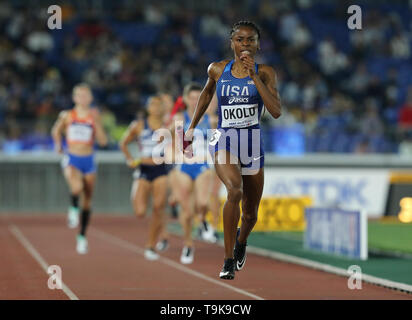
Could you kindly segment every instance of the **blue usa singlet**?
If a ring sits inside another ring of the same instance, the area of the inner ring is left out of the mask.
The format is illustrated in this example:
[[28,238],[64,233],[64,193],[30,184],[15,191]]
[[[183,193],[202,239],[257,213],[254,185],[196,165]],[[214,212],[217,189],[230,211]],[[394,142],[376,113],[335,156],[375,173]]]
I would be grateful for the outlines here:
[[[263,110],[263,102],[253,81],[249,76],[242,78],[237,78],[233,76],[231,71],[234,61],[233,59],[226,65],[222,74],[218,80],[216,86],[216,93],[218,101],[218,126],[209,143],[209,150],[213,156],[218,150],[225,149],[234,155],[239,159],[242,168],[250,168],[257,169],[262,167],[264,163],[264,156],[262,136],[259,123],[262,110]],[[258,66],[255,62],[255,72],[258,73]]]

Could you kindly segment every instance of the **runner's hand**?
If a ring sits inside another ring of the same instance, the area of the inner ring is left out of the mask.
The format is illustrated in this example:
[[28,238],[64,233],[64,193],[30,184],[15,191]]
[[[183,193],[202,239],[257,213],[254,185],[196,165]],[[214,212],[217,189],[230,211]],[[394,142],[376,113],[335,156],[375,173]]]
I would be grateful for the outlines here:
[[137,167],[141,162],[141,160],[139,159],[131,159],[127,160],[127,164],[131,169],[132,167],[132,169]]
[[193,157],[193,151],[192,147],[193,137],[191,130],[185,133],[184,134],[183,129],[180,125],[176,130],[178,135],[179,141],[179,147],[183,152],[185,156],[189,158]]
[[240,57],[240,59],[242,62],[245,70],[248,73],[249,77],[253,77],[255,74],[255,63],[254,59],[247,54],[243,53]]
[[58,154],[62,154],[63,153],[63,149],[61,145],[59,144],[57,145],[55,145],[55,150]]

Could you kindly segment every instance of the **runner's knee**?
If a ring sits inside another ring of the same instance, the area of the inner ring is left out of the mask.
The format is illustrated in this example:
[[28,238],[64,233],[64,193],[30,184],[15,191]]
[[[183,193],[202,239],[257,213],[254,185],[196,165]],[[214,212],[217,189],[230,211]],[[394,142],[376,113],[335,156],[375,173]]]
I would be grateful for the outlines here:
[[241,187],[239,186],[229,186],[227,189],[228,196],[227,197],[228,201],[233,202],[238,202],[242,199],[243,193],[243,191]]
[[242,223],[251,225],[255,225],[257,221],[257,214],[254,212],[250,213],[243,213],[242,216]]
[[178,200],[180,203],[180,204],[184,206],[190,198],[191,196],[191,192],[188,190],[182,189],[178,195]]
[[83,184],[81,183],[74,183],[72,184],[71,185],[71,193],[75,195],[80,195],[82,193],[83,189]]
[[158,201],[160,202],[155,202],[153,205],[153,214],[159,215],[160,217],[161,213],[165,210],[165,203]]
[[135,215],[139,218],[144,217],[146,213],[146,207],[145,205],[137,204],[134,207]]

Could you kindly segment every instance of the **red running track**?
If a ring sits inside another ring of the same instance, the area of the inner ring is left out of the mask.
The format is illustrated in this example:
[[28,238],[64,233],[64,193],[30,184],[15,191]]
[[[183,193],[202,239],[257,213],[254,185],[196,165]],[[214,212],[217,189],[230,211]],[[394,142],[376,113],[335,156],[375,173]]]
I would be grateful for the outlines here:
[[[294,299],[314,300],[335,299],[370,299],[374,300],[387,299],[412,299],[412,295],[366,283],[362,283],[362,290],[350,290],[347,286],[347,278],[288,263],[281,262],[249,253],[245,269],[237,273],[234,281],[219,280],[218,275],[223,263],[223,248],[217,245],[195,242],[195,262],[189,266],[180,264],[179,260],[182,246],[181,237],[171,235],[169,248],[158,261],[148,261],[144,259],[143,252],[147,233],[148,219],[138,220],[132,216],[100,216],[95,214],[92,218],[90,227],[88,231],[89,253],[83,256],[77,254],[75,250],[76,230],[67,229],[64,215],[48,216],[0,216],[0,248],[2,264],[0,271],[0,300],[21,299],[77,299],[168,300],[218,300],[222,299],[229,300],[262,299],[269,300]],[[46,272],[48,265],[59,265],[62,270],[62,278],[66,290],[50,290],[47,285],[49,276]]]

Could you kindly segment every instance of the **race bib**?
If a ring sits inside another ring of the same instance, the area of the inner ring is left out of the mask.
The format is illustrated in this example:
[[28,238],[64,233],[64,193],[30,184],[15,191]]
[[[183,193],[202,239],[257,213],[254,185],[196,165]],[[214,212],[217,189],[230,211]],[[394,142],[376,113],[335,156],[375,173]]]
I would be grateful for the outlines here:
[[221,128],[228,128],[230,127],[235,128],[242,128],[252,126],[258,124],[259,121],[258,116],[258,104],[243,104],[241,105],[221,105],[221,112],[222,119]]
[[68,140],[83,142],[88,142],[92,140],[93,133],[93,129],[91,126],[85,125],[75,124],[73,124],[69,126],[68,131]]

